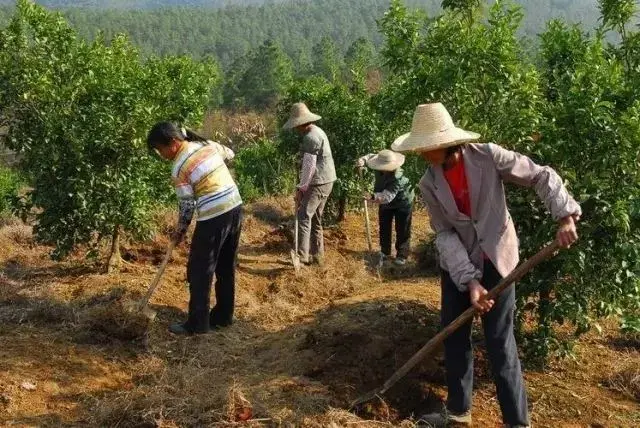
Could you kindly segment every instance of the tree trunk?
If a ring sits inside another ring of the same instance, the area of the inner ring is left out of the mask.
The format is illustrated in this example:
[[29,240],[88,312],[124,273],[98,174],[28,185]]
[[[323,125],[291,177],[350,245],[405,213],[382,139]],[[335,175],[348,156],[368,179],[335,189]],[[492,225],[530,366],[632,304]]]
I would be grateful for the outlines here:
[[119,268],[122,260],[120,250],[120,226],[116,225],[113,232],[111,246],[108,259],[106,270],[107,273],[111,273]]
[[337,222],[340,222],[344,221],[346,216],[346,212],[347,198],[343,196],[339,199],[338,204],[338,211]]
[[539,325],[548,328],[550,324],[550,320],[549,320],[551,309],[551,296],[552,286],[547,285],[539,291],[538,319]]

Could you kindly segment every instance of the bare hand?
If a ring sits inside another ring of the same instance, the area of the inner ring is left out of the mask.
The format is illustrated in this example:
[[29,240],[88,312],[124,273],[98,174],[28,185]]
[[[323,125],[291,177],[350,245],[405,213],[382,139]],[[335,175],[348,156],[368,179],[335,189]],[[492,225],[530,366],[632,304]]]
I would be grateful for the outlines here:
[[560,225],[556,235],[556,239],[560,246],[564,248],[568,248],[577,241],[578,237],[577,231],[575,223],[574,216],[567,216],[560,221]]
[[299,205],[302,200],[304,193],[299,189],[297,189],[294,198],[294,202],[295,200],[296,205]]
[[494,304],[495,303],[493,299],[488,300],[484,299],[488,292],[477,280],[473,280],[468,283],[468,288],[470,295],[470,299],[471,303],[478,313],[483,314],[491,310]]
[[372,197],[371,193],[364,192],[362,195],[362,199],[371,201],[372,199]]

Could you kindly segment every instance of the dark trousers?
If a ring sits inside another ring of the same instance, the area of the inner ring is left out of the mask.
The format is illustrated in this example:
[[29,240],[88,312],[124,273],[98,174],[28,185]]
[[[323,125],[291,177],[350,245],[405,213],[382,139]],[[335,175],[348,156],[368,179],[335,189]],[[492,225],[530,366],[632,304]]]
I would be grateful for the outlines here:
[[[482,322],[488,355],[503,417],[503,423],[511,425],[529,425],[526,393],[514,333],[515,286],[511,286],[498,297],[492,310],[482,317]],[[448,391],[447,407],[450,412],[458,414],[463,413],[471,409],[473,378],[473,357],[471,337],[472,322],[468,322],[445,340],[445,362]],[[442,279],[441,323],[443,327],[449,324],[470,306],[469,292],[462,293],[458,290],[447,272],[443,272]],[[481,283],[488,291],[496,286],[502,278],[491,262],[485,260],[483,277]]]
[[[188,319],[184,327],[195,332],[208,332],[210,324],[225,323],[230,323],[233,317],[234,307],[235,277],[235,268],[242,221],[242,207],[240,206],[226,213],[208,220],[197,222],[192,241],[187,270],[187,277],[190,287],[190,295]],[[209,313],[211,286],[214,273],[216,275],[215,290],[216,303],[213,309]]]
[[388,256],[391,254],[392,230],[393,219],[395,219],[396,243],[396,247],[397,257],[406,258],[408,257],[410,250],[411,227],[412,217],[412,211],[411,207],[399,209],[386,209],[381,206],[379,209],[379,233],[380,245],[382,253]]

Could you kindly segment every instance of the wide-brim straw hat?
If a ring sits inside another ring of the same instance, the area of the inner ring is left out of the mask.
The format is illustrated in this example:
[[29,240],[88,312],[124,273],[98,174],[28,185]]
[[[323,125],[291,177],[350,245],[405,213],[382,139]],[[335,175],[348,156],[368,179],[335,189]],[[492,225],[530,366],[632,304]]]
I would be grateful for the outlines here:
[[315,122],[321,119],[321,116],[318,115],[311,112],[308,107],[304,103],[300,102],[292,105],[290,116],[288,120],[283,127],[285,129],[291,129],[301,125],[304,125],[310,123]]
[[380,171],[388,171],[386,172],[394,171],[401,167],[405,161],[405,156],[399,153],[394,152],[386,149],[381,151],[377,154],[366,161],[367,166],[372,169]]
[[455,126],[450,115],[444,106],[440,103],[434,103],[419,105],[416,109],[412,123],[411,132],[403,135],[396,139],[391,146],[392,150],[400,152],[415,151],[429,151],[449,147],[476,140],[480,138],[480,134],[464,130]]

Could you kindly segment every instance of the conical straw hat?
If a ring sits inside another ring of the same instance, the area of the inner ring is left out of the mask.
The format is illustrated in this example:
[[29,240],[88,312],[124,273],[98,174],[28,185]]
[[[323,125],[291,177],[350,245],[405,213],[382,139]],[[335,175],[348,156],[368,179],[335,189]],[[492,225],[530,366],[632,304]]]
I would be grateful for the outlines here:
[[394,171],[403,165],[405,160],[405,156],[399,153],[396,153],[390,150],[386,149],[379,152],[379,153],[367,160],[367,166],[374,170],[383,171]]
[[440,103],[418,105],[416,109],[412,123],[411,132],[403,135],[396,139],[391,146],[392,150],[401,152],[412,151],[427,151],[454,146],[466,142],[476,140],[480,138],[479,134],[464,130],[455,126],[450,115],[444,106]]
[[285,124],[283,128],[286,129],[291,129],[304,124],[315,122],[321,119],[321,116],[312,113],[303,102],[293,104],[290,115],[289,120]]

